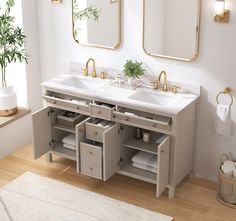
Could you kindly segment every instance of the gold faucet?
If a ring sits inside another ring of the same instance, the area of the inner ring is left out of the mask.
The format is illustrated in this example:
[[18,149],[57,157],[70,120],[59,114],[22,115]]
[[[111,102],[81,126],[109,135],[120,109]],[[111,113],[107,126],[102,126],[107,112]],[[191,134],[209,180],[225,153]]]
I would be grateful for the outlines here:
[[161,73],[159,74],[158,81],[159,85],[160,84],[162,76],[164,76],[164,81],[162,90],[164,91],[168,91],[167,77],[167,73],[165,71],[161,71]]
[[87,76],[88,76],[88,69],[90,61],[94,62],[93,63],[93,66],[92,77],[96,77],[97,76],[96,73],[95,60],[93,58],[89,58],[86,63],[86,68],[82,70],[84,70],[84,75]]

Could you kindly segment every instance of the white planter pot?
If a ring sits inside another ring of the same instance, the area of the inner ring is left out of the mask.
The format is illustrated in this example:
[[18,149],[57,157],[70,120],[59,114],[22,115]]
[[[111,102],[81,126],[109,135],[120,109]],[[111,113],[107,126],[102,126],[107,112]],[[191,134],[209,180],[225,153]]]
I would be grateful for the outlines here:
[[11,86],[4,88],[0,88],[0,116],[9,116],[14,114],[17,113],[17,100],[16,93],[13,89],[13,86]]
[[127,81],[129,86],[131,86],[129,87],[135,86],[136,79],[132,77],[129,77]]

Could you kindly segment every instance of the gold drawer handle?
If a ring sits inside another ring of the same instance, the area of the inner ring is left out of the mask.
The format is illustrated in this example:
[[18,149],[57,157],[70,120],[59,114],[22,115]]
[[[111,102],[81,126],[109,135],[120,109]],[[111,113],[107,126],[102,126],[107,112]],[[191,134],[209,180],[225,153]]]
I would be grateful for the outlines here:
[[100,109],[97,113],[98,115],[102,114],[102,111]]
[[93,152],[92,151],[88,152],[91,154],[89,155],[93,155]]
[[98,135],[98,132],[96,131],[93,133],[96,135]]

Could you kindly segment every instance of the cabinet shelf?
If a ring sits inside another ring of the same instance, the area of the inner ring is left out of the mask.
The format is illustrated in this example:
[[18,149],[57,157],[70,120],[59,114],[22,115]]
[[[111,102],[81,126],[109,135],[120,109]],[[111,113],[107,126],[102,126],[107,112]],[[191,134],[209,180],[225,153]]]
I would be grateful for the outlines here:
[[142,141],[144,140],[138,140],[134,138],[132,138],[128,140],[121,145],[124,147],[126,147],[139,150],[146,152],[152,153],[153,154],[157,154],[158,146],[158,144],[161,142],[157,141],[162,137],[163,137],[163,134],[156,133],[152,133],[154,134],[151,134],[151,141],[150,143],[146,143]]
[[76,152],[75,150],[67,149],[69,148],[64,148],[62,143],[60,143],[56,145],[52,148],[51,152],[65,158],[76,161]]
[[137,179],[151,183],[156,184],[157,180],[157,174],[137,168],[133,167],[131,161],[128,161],[127,163],[123,165],[119,171],[116,173],[124,175]]
[[62,130],[67,131],[73,133],[75,133],[75,127],[70,126],[62,124],[57,123],[57,124],[54,125],[53,128]]

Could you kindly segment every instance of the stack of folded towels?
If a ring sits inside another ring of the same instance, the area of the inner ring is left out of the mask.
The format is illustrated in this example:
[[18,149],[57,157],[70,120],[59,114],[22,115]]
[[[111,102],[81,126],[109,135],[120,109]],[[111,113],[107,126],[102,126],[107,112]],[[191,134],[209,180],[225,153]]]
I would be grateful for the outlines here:
[[141,151],[132,157],[132,166],[137,168],[141,169],[155,173],[157,173],[157,156],[153,154]]
[[63,143],[63,147],[66,148],[73,150],[76,150],[76,139],[75,134],[69,134],[68,136],[64,137],[62,141]]

